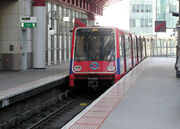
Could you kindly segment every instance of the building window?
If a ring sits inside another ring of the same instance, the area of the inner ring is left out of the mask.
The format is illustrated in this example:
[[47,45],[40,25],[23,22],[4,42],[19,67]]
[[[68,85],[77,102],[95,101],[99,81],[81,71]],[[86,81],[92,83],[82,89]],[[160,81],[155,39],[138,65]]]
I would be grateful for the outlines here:
[[148,22],[148,27],[152,27],[152,19],[149,19]]
[[136,4],[133,4],[132,7],[132,12],[152,12],[152,5]]
[[141,23],[140,26],[143,27],[144,27],[144,19],[141,19]]
[[136,12],[136,5],[134,3],[132,6],[132,12]]
[[148,12],[148,5],[145,5],[145,12]]
[[152,5],[149,5],[149,12],[152,12]]
[[152,12],[152,5],[145,5],[145,12],[148,12],[146,13],[151,12]]
[[140,6],[142,5],[138,4],[137,5],[136,12],[140,12]]
[[134,19],[130,19],[130,27],[136,27],[136,20]]
[[169,13],[175,12],[176,10],[176,6],[174,5],[169,5],[167,8]]
[[141,12],[144,12],[144,4],[141,4]]
[[148,27],[148,19],[145,19],[145,27]]
[[152,19],[141,19],[140,27],[147,27],[145,28],[149,27],[152,27]]

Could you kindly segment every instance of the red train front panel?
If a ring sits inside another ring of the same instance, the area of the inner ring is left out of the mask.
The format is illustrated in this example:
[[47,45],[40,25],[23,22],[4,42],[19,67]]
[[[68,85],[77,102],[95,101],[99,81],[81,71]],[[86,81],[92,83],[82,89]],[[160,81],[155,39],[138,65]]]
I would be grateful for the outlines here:
[[111,80],[120,79],[120,72],[119,63],[117,63],[117,60],[119,60],[119,52],[116,51],[117,46],[119,47],[117,43],[118,39],[116,35],[117,35],[117,30],[112,28],[105,28],[85,27],[81,27],[83,28],[78,28],[74,29],[73,34],[72,47],[71,56],[70,77],[69,75],[70,81],[70,87],[74,87],[74,80],[79,79],[85,79],[94,78],[104,80],[108,79]]
[[116,65],[115,61],[110,61],[112,62],[106,61],[74,61],[73,66],[73,72],[76,73],[82,74],[91,73],[97,72],[101,74],[106,73],[112,73],[110,72],[114,73],[116,70]]

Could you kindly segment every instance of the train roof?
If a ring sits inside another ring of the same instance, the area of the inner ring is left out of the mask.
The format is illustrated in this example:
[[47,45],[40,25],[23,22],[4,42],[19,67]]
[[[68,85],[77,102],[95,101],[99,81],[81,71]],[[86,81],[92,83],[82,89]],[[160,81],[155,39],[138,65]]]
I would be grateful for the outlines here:
[[117,29],[123,33],[124,34],[128,34],[132,35],[143,36],[138,34],[137,34],[133,32],[122,29],[118,28],[119,27],[107,26],[88,26],[84,27],[77,27],[74,29],[83,28],[108,28]]
[[135,33],[125,30],[121,29],[117,27],[109,26],[88,26],[84,27],[76,27],[76,29],[81,28],[110,28],[117,29],[123,32],[128,33],[135,34]]

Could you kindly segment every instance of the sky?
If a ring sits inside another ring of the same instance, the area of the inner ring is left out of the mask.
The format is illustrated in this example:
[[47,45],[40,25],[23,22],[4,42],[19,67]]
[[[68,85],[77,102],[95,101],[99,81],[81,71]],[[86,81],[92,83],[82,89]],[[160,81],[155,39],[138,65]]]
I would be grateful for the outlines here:
[[120,28],[120,29],[129,30],[129,2],[128,0],[124,0],[126,1],[121,1],[110,6],[106,8],[103,12],[103,17],[96,17],[99,24],[99,25],[104,26],[112,26]]

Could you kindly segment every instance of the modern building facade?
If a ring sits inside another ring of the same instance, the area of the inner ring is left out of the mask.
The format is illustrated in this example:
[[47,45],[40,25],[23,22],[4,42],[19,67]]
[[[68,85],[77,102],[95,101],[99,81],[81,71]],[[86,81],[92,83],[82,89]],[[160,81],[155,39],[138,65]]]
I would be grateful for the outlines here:
[[150,0],[130,0],[130,20],[129,22],[130,26],[129,24],[130,31],[135,32],[139,34],[145,34],[149,35],[153,34],[153,29],[154,13],[153,9],[154,1]]
[[172,12],[176,12],[177,10],[177,0],[156,0],[156,21],[166,21],[166,28],[169,29],[175,28],[177,22],[177,18],[172,16]]
[[178,19],[172,16],[172,12],[177,10],[177,0],[130,0],[130,17],[129,21],[130,25],[129,25],[130,30],[139,34],[152,35],[156,34],[155,31],[155,21],[166,21],[166,29],[170,29],[175,28],[177,20]]

